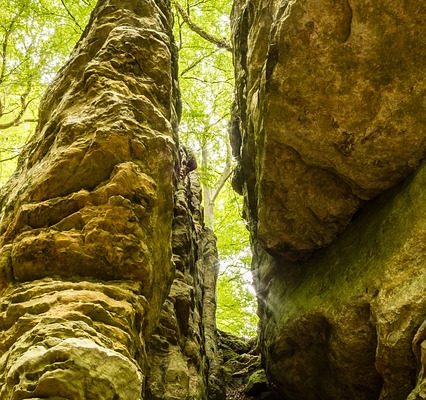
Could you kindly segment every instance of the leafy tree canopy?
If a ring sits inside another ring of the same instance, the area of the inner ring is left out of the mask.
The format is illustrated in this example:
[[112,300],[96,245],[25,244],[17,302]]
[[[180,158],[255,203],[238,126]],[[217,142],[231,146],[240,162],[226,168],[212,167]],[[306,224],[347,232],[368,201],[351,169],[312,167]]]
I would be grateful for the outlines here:
[[[217,285],[218,296],[217,323],[219,328],[241,336],[255,336],[257,327],[256,302],[251,282],[250,266],[251,260],[248,232],[241,217],[241,200],[231,188],[229,180],[232,168],[232,159],[228,133],[234,86],[232,60],[229,44],[230,32],[229,16],[231,4],[230,0],[180,2],[176,15],[175,33],[179,50],[180,80],[183,102],[183,112],[180,135],[184,142],[196,152],[200,166],[199,170],[202,182],[206,223],[213,228],[218,238],[218,246],[221,269]],[[206,39],[199,29],[206,31],[211,37]]]
[[37,122],[38,105],[42,94],[55,75],[58,69],[63,65],[71,50],[80,36],[87,22],[91,10],[95,4],[95,0],[60,0],[0,0],[1,17],[0,22],[0,161],[0,182],[5,182],[16,167],[16,159],[23,145],[34,128]]

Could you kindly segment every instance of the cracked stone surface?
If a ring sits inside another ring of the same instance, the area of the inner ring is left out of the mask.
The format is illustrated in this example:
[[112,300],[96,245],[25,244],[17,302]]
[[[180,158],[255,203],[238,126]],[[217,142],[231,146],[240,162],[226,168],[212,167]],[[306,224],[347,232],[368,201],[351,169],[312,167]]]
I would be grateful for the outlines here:
[[425,119],[425,85],[424,70],[426,46],[418,39],[426,35],[424,21],[426,14],[425,3],[390,0],[321,0],[308,2],[299,0],[235,0],[233,16],[233,34],[236,77],[236,126],[233,133],[234,153],[240,161],[236,187],[245,194],[247,208],[246,215],[258,240],[266,250],[292,260],[305,258],[315,250],[327,246],[343,231],[359,208],[366,202],[399,182],[417,167],[426,150]]
[[426,263],[426,164],[416,174],[402,185],[374,200],[364,211],[331,246],[304,262],[290,262],[282,258],[272,257],[259,246],[255,246],[256,286],[260,304],[262,354],[270,380],[278,386],[285,399],[292,400],[346,399],[357,400],[417,400],[425,398],[425,367]]
[[385,0],[235,0],[232,19],[236,90],[236,105],[233,111],[231,138],[233,153],[239,163],[233,177],[235,190],[244,195],[245,216],[249,223],[254,254],[253,267],[260,314],[260,346],[267,375],[285,400],[418,400],[426,398],[425,389],[424,321],[426,313],[426,218],[425,119],[425,44],[418,39],[425,36],[426,5],[421,2]]
[[200,187],[196,171],[187,171],[187,152],[177,143],[178,101],[176,53],[171,32],[172,18],[168,2],[145,0],[100,0],[79,43],[45,95],[41,105],[37,130],[22,154],[17,171],[2,190],[2,215],[0,232],[0,399],[5,400],[37,399],[102,400],[206,399],[209,383],[214,378],[215,315],[215,286],[217,263],[214,236],[204,228],[200,203]]

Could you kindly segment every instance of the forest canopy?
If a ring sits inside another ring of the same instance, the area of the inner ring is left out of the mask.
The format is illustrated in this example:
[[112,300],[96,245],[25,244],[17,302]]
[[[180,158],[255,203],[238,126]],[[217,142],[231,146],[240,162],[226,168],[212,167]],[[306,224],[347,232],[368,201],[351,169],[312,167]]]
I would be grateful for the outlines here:
[[[217,288],[218,294],[217,325],[220,329],[244,336],[253,336],[256,332],[257,322],[255,297],[251,284],[250,265],[251,261],[248,233],[241,217],[241,200],[230,187],[230,179],[233,163],[228,137],[231,105],[234,87],[232,60],[229,41],[229,18],[231,3],[227,0],[212,0],[172,3],[175,13],[175,39],[179,54],[179,79],[183,105],[179,139],[196,154],[203,191],[203,200],[206,224],[214,230],[217,236],[220,259],[220,271]],[[20,0],[16,1],[0,0],[1,17],[0,30],[0,184],[5,183],[14,170],[21,150],[37,125],[38,108],[42,94],[66,60],[84,30],[96,0]]]

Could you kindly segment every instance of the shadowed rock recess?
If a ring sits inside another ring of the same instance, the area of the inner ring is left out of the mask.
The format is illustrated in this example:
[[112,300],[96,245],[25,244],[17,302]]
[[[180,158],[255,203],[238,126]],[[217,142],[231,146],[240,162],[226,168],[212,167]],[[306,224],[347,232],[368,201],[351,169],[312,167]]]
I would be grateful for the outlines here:
[[235,0],[232,19],[236,88],[236,99],[231,136],[233,152],[239,161],[232,184],[244,196],[246,217],[250,226],[254,256],[253,266],[261,321],[260,347],[268,376],[286,400],[415,400],[426,399],[426,197],[426,169],[422,162],[426,147],[425,118],[425,40],[426,6],[425,2],[382,0]]

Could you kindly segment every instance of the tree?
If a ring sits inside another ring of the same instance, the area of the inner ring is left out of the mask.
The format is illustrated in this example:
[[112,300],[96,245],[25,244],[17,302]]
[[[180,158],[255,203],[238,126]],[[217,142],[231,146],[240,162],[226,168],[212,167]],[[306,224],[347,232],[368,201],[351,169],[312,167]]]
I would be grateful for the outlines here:
[[229,141],[229,129],[234,85],[232,63],[229,41],[229,24],[230,2],[222,0],[210,1],[175,3],[178,10],[175,31],[179,49],[180,81],[183,103],[183,112],[180,130],[180,135],[184,143],[195,151],[199,164],[199,168],[203,190],[203,201],[206,224],[213,228],[218,238],[218,246],[221,268],[217,284],[218,302],[217,319],[218,325],[221,329],[245,336],[255,336],[257,327],[256,302],[251,283],[250,264],[250,249],[247,230],[241,216],[241,200],[232,189],[229,180],[234,162]]
[[214,2],[174,3],[177,10],[175,30],[179,52],[180,70],[179,76],[183,102],[183,111],[181,129],[181,136],[184,142],[195,151],[200,164],[199,168],[203,187],[205,219],[207,225],[214,228],[215,216],[214,210],[215,202],[231,173],[232,159],[228,138],[228,122],[230,118],[231,101],[233,93],[233,74],[229,40],[229,21],[230,1],[219,0]]
[[16,166],[16,160],[25,142],[34,129],[37,122],[37,115],[38,107],[42,94],[55,75],[58,69],[62,66],[82,32],[83,28],[86,24],[91,10],[95,4],[95,0],[63,0],[59,2],[52,0],[20,0],[16,1],[0,0],[0,8],[3,12],[0,26],[0,182],[4,182]]

